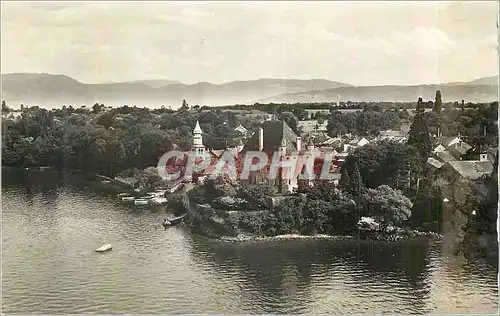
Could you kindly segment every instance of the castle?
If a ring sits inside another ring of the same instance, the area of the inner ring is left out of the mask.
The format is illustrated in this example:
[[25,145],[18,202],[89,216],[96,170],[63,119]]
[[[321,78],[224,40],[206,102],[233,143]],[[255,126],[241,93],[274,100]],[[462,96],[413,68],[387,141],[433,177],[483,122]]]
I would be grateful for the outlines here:
[[[323,152],[316,148],[310,139],[306,146],[302,146],[302,139],[284,121],[274,120],[269,120],[263,122],[257,133],[252,134],[244,146],[242,143],[234,148],[228,148],[221,150],[217,150],[207,149],[203,142],[203,132],[198,121],[193,131],[193,142],[190,154],[197,157],[207,159],[211,159],[212,165],[216,164],[218,160],[225,152],[229,152],[235,159],[237,172],[241,172],[241,165],[244,160],[244,156],[249,152],[264,152],[268,158],[268,163],[263,169],[249,172],[248,179],[240,181],[247,181],[253,184],[268,184],[277,187],[280,193],[290,192],[298,188],[299,185],[311,185],[313,180],[321,171],[323,160],[325,156]],[[313,170],[308,170],[308,168],[276,168],[273,164],[273,158],[277,153],[280,161],[290,164],[296,164],[302,166],[305,160],[310,159],[314,154],[315,158]],[[201,180],[207,177],[211,170],[206,170],[196,176]],[[272,169],[277,169],[277,177],[270,177],[269,175]],[[302,172],[301,179],[298,178]]]

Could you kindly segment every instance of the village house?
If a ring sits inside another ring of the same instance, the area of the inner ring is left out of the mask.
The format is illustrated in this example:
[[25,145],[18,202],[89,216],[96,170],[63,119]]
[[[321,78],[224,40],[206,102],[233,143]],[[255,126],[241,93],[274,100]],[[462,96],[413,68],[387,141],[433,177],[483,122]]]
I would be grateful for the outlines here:
[[331,111],[330,109],[305,109],[305,111],[307,114],[307,118],[312,119],[316,116],[316,114],[320,113],[321,114],[328,115],[332,112]]
[[493,171],[493,164],[488,160],[484,157],[485,160],[473,161],[451,161],[447,163],[443,166],[444,172],[447,176],[450,181],[456,181],[460,178],[465,178],[469,180],[476,180],[485,175],[490,175]]
[[241,125],[237,126],[234,130],[240,133],[244,136],[246,136],[248,132],[248,130],[240,124]]
[[382,141],[387,140],[396,142],[401,143],[403,143],[407,141],[407,133],[404,132],[399,130],[387,130],[383,131],[380,131],[378,136],[373,140],[376,141]]
[[475,160],[459,160],[452,156],[445,150],[440,150],[436,153],[436,157],[429,157],[427,162],[433,171],[432,174],[434,178],[443,177],[451,183],[462,178],[470,180],[476,180],[482,176],[489,175],[493,172],[494,159],[496,159],[496,152],[495,157],[492,162],[488,157],[488,153],[481,150],[477,157],[473,157]]
[[306,135],[307,134],[314,134],[320,132],[326,132],[327,130],[328,121],[324,120],[321,124],[316,120],[302,120],[297,122],[297,127],[302,130],[302,136]]
[[[355,138],[350,141],[346,144],[344,144],[344,150],[347,148],[351,148],[355,149],[359,147],[362,147],[370,143],[369,142],[365,137],[360,137],[362,138]],[[347,145],[348,147],[345,146]]]
[[459,133],[459,135],[455,137],[440,137],[435,139],[434,142],[436,145],[434,148],[432,153],[434,157],[440,161],[445,163],[451,161],[460,160],[464,160],[467,154],[473,147],[462,140]]
[[321,133],[313,138],[313,139],[315,146],[322,148],[329,147],[337,149],[341,148],[343,144],[343,140],[339,136],[335,137],[331,137],[329,136],[325,133]]

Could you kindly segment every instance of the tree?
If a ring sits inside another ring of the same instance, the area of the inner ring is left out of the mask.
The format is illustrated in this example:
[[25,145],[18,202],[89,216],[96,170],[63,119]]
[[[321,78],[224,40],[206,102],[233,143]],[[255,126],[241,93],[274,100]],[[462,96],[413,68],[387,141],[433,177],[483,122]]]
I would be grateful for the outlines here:
[[100,105],[97,103],[95,103],[92,108],[92,112],[95,114],[99,113],[101,110],[101,105]]
[[298,120],[306,120],[308,115],[307,111],[302,107],[300,107],[293,110],[294,115],[296,116]]
[[181,108],[180,109],[181,111],[185,111],[189,110],[189,106],[186,100],[187,99],[183,99]]
[[1,109],[2,113],[8,113],[10,112],[10,108],[7,106],[5,101],[3,99],[2,103],[2,107]]
[[432,150],[432,145],[425,115],[424,110],[422,106],[422,98],[420,98],[417,107],[417,112],[410,127],[408,142],[407,143],[412,146],[416,147],[420,156],[422,162],[424,165]]
[[434,106],[433,111],[437,113],[437,135],[440,136],[441,132],[441,116],[442,108],[441,91],[437,89],[436,93]]
[[425,112],[425,107],[423,103],[423,101],[421,97],[419,97],[417,102],[416,111],[417,113],[421,113]]
[[250,184],[242,183],[237,190],[236,196],[243,199],[248,200],[250,209],[264,209],[268,207],[268,198],[276,194],[277,190],[275,186],[260,184]]
[[338,184],[339,188],[343,189],[342,190],[346,189],[350,186],[350,182],[351,182],[349,174],[346,167],[343,167],[341,173],[341,177]]
[[279,119],[284,121],[296,134],[300,134],[298,132],[298,127],[297,120],[295,116],[292,112],[287,112],[289,111],[285,112],[282,112],[279,117]]
[[384,228],[389,225],[398,226],[404,223],[410,218],[411,214],[412,203],[400,190],[394,189],[386,185],[382,185],[375,189],[368,189],[363,197],[367,208],[368,216],[374,217],[382,226]]
[[350,184],[347,189],[350,194],[354,197],[359,197],[364,192],[365,188],[364,183],[359,170],[358,164],[355,161],[353,168],[353,169],[350,175]]
[[442,108],[443,104],[441,98],[441,90],[436,90],[436,97],[434,99],[434,108],[432,109],[434,112],[441,113]]

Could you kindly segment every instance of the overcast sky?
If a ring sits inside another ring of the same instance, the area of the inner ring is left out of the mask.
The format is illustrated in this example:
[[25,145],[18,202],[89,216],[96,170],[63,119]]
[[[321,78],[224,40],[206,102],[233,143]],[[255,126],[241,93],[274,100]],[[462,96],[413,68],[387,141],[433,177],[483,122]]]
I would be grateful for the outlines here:
[[41,72],[67,75],[86,83],[148,79],[167,79],[190,83],[205,81],[216,83],[263,78],[323,78],[357,85],[418,84],[471,80],[478,77],[496,75],[498,70],[497,5],[496,1],[482,2],[423,2],[215,2],[161,2],[37,3],[2,2],[2,23],[1,62],[2,73],[21,72]]

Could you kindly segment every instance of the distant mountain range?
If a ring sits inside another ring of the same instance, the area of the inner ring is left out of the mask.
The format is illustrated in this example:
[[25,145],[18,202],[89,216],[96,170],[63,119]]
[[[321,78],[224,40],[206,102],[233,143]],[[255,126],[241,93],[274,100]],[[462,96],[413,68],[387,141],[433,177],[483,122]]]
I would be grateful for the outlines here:
[[462,84],[423,85],[409,86],[374,86],[344,87],[340,88],[319,90],[282,94],[269,98],[265,98],[258,101],[260,103],[291,103],[330,102],[339,100],[358,102],[362,101],[373,102],[389,102],[394,101],[407,102],[416,101],[420,96],[425,100],[434,100],[436,90],[441,90],[444,101],[459,101],[464,100],[467,102],[490,102],[498,100],[498,85],[488,85],[474,84],[471,82]]
[[2,98],[11,107],[18,108],[20,104],[37,105],[50,108],[65,105],[81,106],[85,105],[90,106],[97,102],[114,106],[131,105],[151,107],[170,106],[174,109],[180,107],[183,99],[187,100],[190,105],[206,105],[213,106],[220,105],[264,103],[327,102],[337,101],[339,97],[345,101],[414,101],[420,96],[426,99],[433,99],[436,89],[441,89],[444,100],[463,100],[474,102],[490,102],[498,99],[497,95],[498,77],[486,77],[463,83],[448,83],[437,85],[399,86],[354,86],[344,83],[321,79],[302,80],[294,79],[262,79],[246,81],[237,81],[221,84],[202,82],[190,85],[170,80],[149,80],[94,84],[85,84],[64,75],[25,73],[13,73],[11,74],[2,74]]

